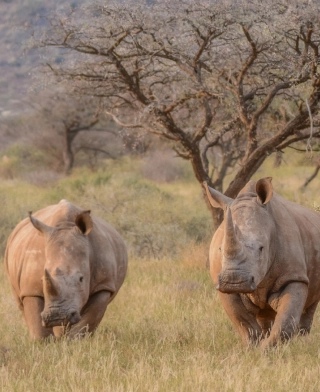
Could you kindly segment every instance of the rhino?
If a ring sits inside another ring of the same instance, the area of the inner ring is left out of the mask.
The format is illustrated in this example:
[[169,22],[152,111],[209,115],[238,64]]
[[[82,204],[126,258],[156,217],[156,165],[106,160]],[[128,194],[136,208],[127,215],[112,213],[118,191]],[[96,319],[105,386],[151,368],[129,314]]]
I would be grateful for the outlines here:
[[270,176],[256,181],[249,181],[234,200],[204,184],[209,201],[213,207],[224,209],[224,219],[214,235],[210,247],[209,256],[211,277],[217,289],[224,309],[241,336],[245,344],[255,344],[266,350],[291,337],[297,333],[308,334],[311,328],[315,311],[320,298],[320,213],[289,201],[274,192]]
[[90,215],[90,211],[82,209],[63,199],[58,204],[48,206],[44,208],[20,222],[9,236],[5,253],[5,267],[11,286],[13,294],[23,315],[32,339],[41,339],[51,336],[60,337],[65,334],[72,338],[82,336],[88,332],[93,332],[100,323],[108,305],[114,298],[119,290],[125,278],[128,262],[126,245],[117,231],[102,219]]

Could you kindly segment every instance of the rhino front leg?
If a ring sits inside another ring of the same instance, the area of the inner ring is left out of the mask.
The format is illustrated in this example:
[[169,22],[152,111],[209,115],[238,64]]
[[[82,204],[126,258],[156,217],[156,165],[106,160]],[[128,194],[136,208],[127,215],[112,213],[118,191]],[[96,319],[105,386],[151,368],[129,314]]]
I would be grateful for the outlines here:
[[273,347],[280,341],[290,339],[299,329],[300,320],[305,304],[308,292],[308,288],[306,284],[301,282],[292,282],[286,286],[284,290],[278,295],[277,294],[271,297],[270,302],[271,307],[275,310],[277,314],[269,337],[261,342],[261,349],[267,349]]
[[25,297],[23,300],[23,312],[26,323],[29,330],[30,335],[32,339],[40,339],[48,337],[54,334],[52,328],[45,328],[42,326],[41,313],[44,308],[44,299],[41,297]]
[[96,293],[90,297],[81,314],[81,318],[80,322],[71,327],[70,331],[68,331],[68,336],[72,338],[81,337],[88,333],[93,332],[97,328],[103,317],[111,297],[112,293],[105,291],[101,291]]
[[273,321],[268,319],[265,319],[257,317],[257,320],[262,330],[262,337],[266,337],[270,332],[271,330]]
[[262,334],[262,330],[256,319],[255,315],[247,310],[239,294],[226,294],[219,292],[220,299],[226,312],[234,325],[239,332],[244,343],[245,344],[255,343],[261,339]]

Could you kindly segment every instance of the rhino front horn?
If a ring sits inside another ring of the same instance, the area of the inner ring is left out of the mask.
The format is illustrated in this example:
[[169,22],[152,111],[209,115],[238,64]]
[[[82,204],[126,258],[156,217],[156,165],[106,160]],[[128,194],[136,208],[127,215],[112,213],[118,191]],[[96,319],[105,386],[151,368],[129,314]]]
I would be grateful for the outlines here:
[[231,208],[227,208],[225,222],[224,248],[224,252],[226,256],[230,258],[234,258],[244,251],[241,243],[237,237],[234,227],[233,222],[232,215],[230,209]]
[[56,296],[58,295],[58,291],[53,279],[47,269],[45,269],[44,272],[44,281],[45,289],[49,295]]

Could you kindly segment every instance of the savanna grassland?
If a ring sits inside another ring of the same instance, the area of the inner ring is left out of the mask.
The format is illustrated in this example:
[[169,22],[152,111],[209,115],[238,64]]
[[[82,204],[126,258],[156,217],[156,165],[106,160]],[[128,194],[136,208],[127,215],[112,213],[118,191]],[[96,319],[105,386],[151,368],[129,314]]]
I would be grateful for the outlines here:
[[[222,308],[206,268],[206,262],[211,233],[210,220],[198,186],[187,168],[176,182],[160,183],[146,179],[142,173],[140,161],[125,159],[108,164],[97,171],[77,170],[69,179],[62,179],[44,187],[35,186],[18,179],[1,181],[0,248],[3,256],[6,238],[17,223],[27,216],[27,211],[36,210],[65,198],[108,220],[125,238],[129,248],[130,257],[128,275],[118,295],[110,305],[100,326],[94,335],[79,341],[31,342],[26,327],[11,294],[3,268],[0,273],[0,384],[3,391],[166,391],[320,391],[320,311],[316,313],[311,336],[299,337],[265,354],[256,348],[244,348]],[[273,176],[274,190],[293,200],[316,209],[320,204],[319,179],[314,180],[307,190],[301,191],[299,187],[313,170],[311,166],[304,166],[301,157],[288,156],[280,168],[274,168],[270,159],[254,177]]]

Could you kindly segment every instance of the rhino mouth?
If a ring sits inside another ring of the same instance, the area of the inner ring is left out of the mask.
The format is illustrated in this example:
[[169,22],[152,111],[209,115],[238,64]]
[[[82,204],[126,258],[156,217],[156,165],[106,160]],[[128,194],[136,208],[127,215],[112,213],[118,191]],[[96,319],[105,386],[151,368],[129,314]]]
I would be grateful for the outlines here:
[[49,314],[44,312],[41,314],[42,322],[42,326],[45,328],[51,328],[57,326],[64,326],[73,325],[79,322],[81,318],[81,317],[79,313],[80,312],[74,311],[67,314],[66,314],[61,315],[61,312],[59,315]]
[[67,320],[65,319],[54,319],[50,320],[42,320],[42,326],[45,328],[51,328],[57,326],[67,326],[69,324]]
[[254,281],[254,277],[248,274],[242,273],[237,272],[239,271],[225,271],[224,273],[219,275],[218,280],[218,284],[216,287],[216,289],[223,293],[229,293],[227,294],[236,293],[251,293],[256,290],[257,287]]

